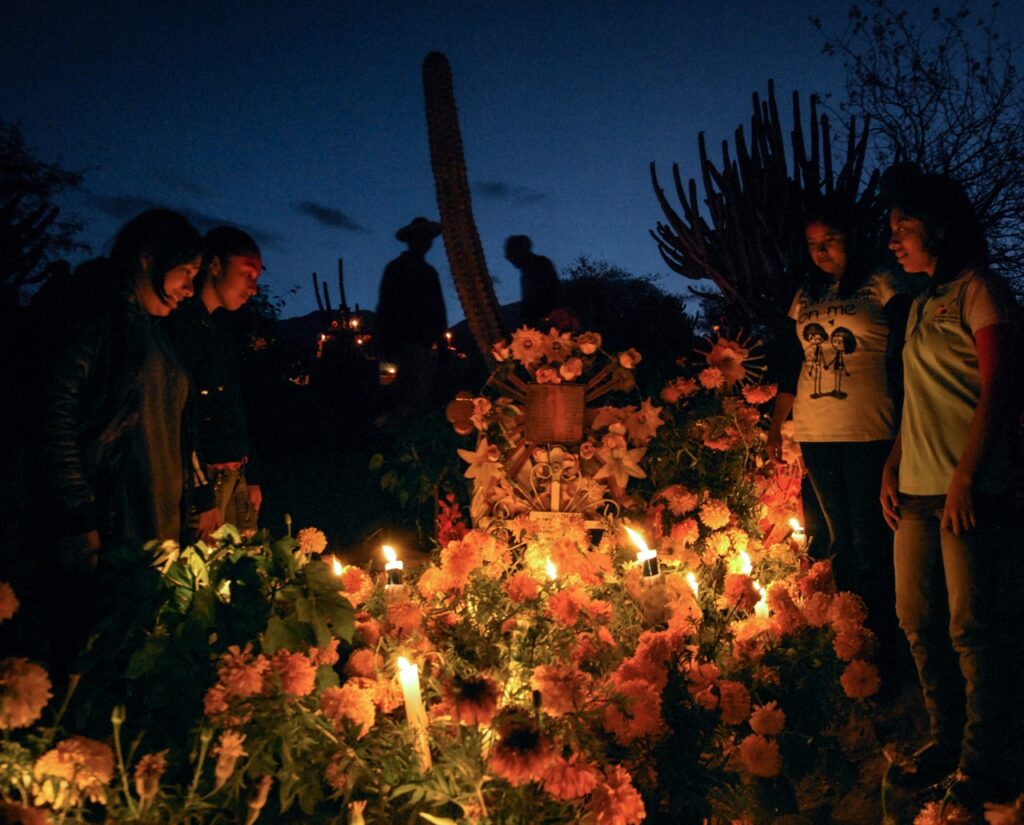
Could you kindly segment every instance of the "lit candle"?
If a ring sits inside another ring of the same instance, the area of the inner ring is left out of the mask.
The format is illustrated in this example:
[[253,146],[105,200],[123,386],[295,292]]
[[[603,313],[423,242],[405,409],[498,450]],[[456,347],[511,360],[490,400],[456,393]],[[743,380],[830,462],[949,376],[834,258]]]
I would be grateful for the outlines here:
[[643,536],[637,531],[627,526],[625,530],[634,544],[637,548],[636,559],[637,563],[642,566],[642,574],[644,583],[650,584],[660,576],[660,567],[656,551],[649,548]]
[[752,572],[753,566],[750,555],[744,550],[739,550],[736,555],[729,559],[729,571],[732,573],[737,573],[749,576]]
[[767,619],[769,616],[769,606],[768,608],[766,589],[758,582],[754,582],[754,586],[761,595],[759,601],[755,604],[754,611],[756,617],[763,619]]
[[685,578],[695,597],[699,597],[699,583],[695,575],[692,571],[688,571]]
[[396,551],[390,545],[382,545],[382,551],[387,561],[385,565],[386,579],[386,588],[399,587],[404,586],[404,579],[403,575],[404,563],[398,559]]
[[334,575],[340,577],[344,571],[343,566],[337,557],[332,557],[331,561],[332,571]]
[[557,568],[553,561],[549,558],[546,562],[545,566],[547,575],[549,579],[553,581],[557,579]]
[[427,732],[427,717],[423,703],[417,666],[404,657],[398,657],[397,662],[399,680],[401,686],[408,724],[415,734],[416,748],[421,760],[421,769],[425,771],[431,768],[431,757]]
[[808,541],[806,533],[801,523],[795,517],[790,519],[789,524],[792,531],[790,537],[793,544],[796,549],[802,551],[806,549]]

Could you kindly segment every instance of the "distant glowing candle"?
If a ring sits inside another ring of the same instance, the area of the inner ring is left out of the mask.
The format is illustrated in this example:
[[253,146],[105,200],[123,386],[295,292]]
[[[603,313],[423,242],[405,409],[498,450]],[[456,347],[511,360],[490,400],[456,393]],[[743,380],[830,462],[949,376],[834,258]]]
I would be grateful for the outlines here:
[[789,524],[792,531],[790,537],[796,549],[802,551],[806,549],[808,541],[806,533],[802,524],[795,518],[791,518]]
[[386,587],[395,587],[404,585],[404,579],[403,575],[404,563],[398,559],[396,551],[390,545],[383,545],[382,550],[384,555],[387,560],[385,567],[386,577]]
[[341,563],[336,557],[332,557],[331,563],[332,567],[332,571],[335,576],[341,576],[344,571],[343,565]]
[[553,581],[557,579],[557,568],[553,561],[549,558],[546,562],[545,567],[548,578]]
[[685,578],[695,597],[699,596],[699,583],[695,575],[692,571],[688,571]]
[[408,724],[415,734],[416,748],[421,760],[421,768],[425,771],[431,768],[431,758],[427,733],[427,717],[423,703],[417,666],[404,657],[397,658],[398,675],[403,695]]
[[642,567],[643,580],[649,583],[660,575],[660,567],[656,551],[649,548],[643,536],[637,531],[627,526],[625,530],[634,544],[637,548],[636,560]]
[[754,582],[755,587],[761,595],[759,601],[755,604],[754,611],[756,617],[766,619],[769,617],[769,606],[768,608],[766,589],[758,582]]

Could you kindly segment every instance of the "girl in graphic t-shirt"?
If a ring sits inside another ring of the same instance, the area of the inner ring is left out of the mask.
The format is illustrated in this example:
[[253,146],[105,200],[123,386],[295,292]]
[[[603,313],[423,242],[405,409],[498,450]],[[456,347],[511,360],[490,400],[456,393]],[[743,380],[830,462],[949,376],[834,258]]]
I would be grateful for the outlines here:
[[999,649],[995,609],[1002,579],[1000,551],[1020,545],[1009,529],[1013,511],[1010,439],[1011,360],[1016,316],[1015,302],[1008,286],[986,269],[987,249],[983,229],[961,185],[943,175],[923,175],[915,166],[891,169],[882,182],[890,206],[891,248],[904,271],[926,273],[931,283],[911,308],[904,351],[905,397],[900,434],[885,467],[880,497],[887,520],[895,533],[897,611],[915,659],[930,724],[930,740],[911,757],[915,770],[906,772],[907,783],[926,784],[949,774],[951,796],[970,806],[996,799],[1008,766],[1020,765],[1020,759],[1001,753],[1000,732],[1008,723],[999,690],[1009,673],[1001,668],[1008,651]]
[[770,457],[781,460],[781,427],[792,411],[795,433],[825,524],[822,532],[813,536],[812,553],[831,557],[837,587],[860,594],[868,605],[870,625],[879,637],[882,657],[892,663],[909,659],[895,616],[890,539],[877,498],[878,480],[895,435],[896,419],[891,380],[887,379],[887,354],[897,347],[910,299],[904,292],[901,279],[886,272],[873,272],[867,263],[851,213],[828,202],[806,222],[805,231],[812,266],[806,283],[795,295],[789,313],[794,322],[794,340],[788,373],[781,382],[768,441]]

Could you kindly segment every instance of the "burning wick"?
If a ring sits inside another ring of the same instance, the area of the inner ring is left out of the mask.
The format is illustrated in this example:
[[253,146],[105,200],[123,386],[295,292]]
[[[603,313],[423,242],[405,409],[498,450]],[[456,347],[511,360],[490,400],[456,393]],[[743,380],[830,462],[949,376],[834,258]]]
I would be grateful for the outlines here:
[[332,571],[334,575],[340,577],[344,570],[343,566],[339,560],[335,557],[333,557],[331,563],[332,567]]
[[557,567],[551,559],[547,559],[545,567],[548,578],[553,581],[557,579]]
[[386,588],[404,586],[404,575],[403,573],[404,563],[398,559],[396,551],[390,545],[383,545],[382,550],[384,555],[387,560],[385,567],[386,577]]
[[642,567],[642,576],[645,581],[652,581],[660,575],[660,567],[656,551],[650,549],[642,535],[637,531],[627,526],[624,528],[637,549],[636,560]]
[[803,526],[796,518],[791,518],[789,522],[792,531],[790,537],[795,547],[799,550],[805,550],[807,546],[807,536]]
[[754,610],[755,616],[762,619],[767,619],[769,616],[769,609],[767,601],[767,596],[766,589],[758,582],[754,582],[754,587],[760,594],[760,599],[755,605]]
[[686,579],[695,597],[699,597],[699,583],[695,575],[691,570],[686,575]]

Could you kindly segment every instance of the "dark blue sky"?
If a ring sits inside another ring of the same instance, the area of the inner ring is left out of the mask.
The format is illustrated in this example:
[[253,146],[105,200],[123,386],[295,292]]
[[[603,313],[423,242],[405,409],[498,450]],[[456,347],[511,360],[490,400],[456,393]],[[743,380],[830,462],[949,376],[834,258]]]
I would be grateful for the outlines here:
[[[523,232],[561,268],[581,255],[609,261],[638,274],[663,273],[662,286],[681,291],[687,283],[664,266],[647,232],[660,217],[646,168],[652,159],[668,173],[676,160],[687,176],[696,174],[696,135],[703,129],[714,147],[749,117],[751,93],[773,78],[787,113],[790,91],[841,92],[841,66],[820,54],[821,38],[806,19],[811,12],[841,28],[847,4],[792,2],[387,2],[320,0],[289,2],[61,2],[10,0],[0,26],[0,117],[20,123],[28,143],[46,158],[86,173],[85,191],[65,206],[88,223],[84,238],[99,252],[124,220],[150,204],[186,210],[202,229],[221,221],[249,228],[263,246],[267,284],[278,294],[301,287],[287,299],[286,316],[315,309],[309,274],[316,270],[334,286],[337,257],[345,258],[349,303],[374,307],[379,277],[387,261],[403,249],[392,234],[417,214],[437,218],[423,110],[420,62],[429,51],[442,50],[452,65],[475,213],[487,260],[502,302],[518,299],[518,275],[501,256],[504,237]],[[428,257],[442,273],[451,322],[462,316],[439,241]]]

